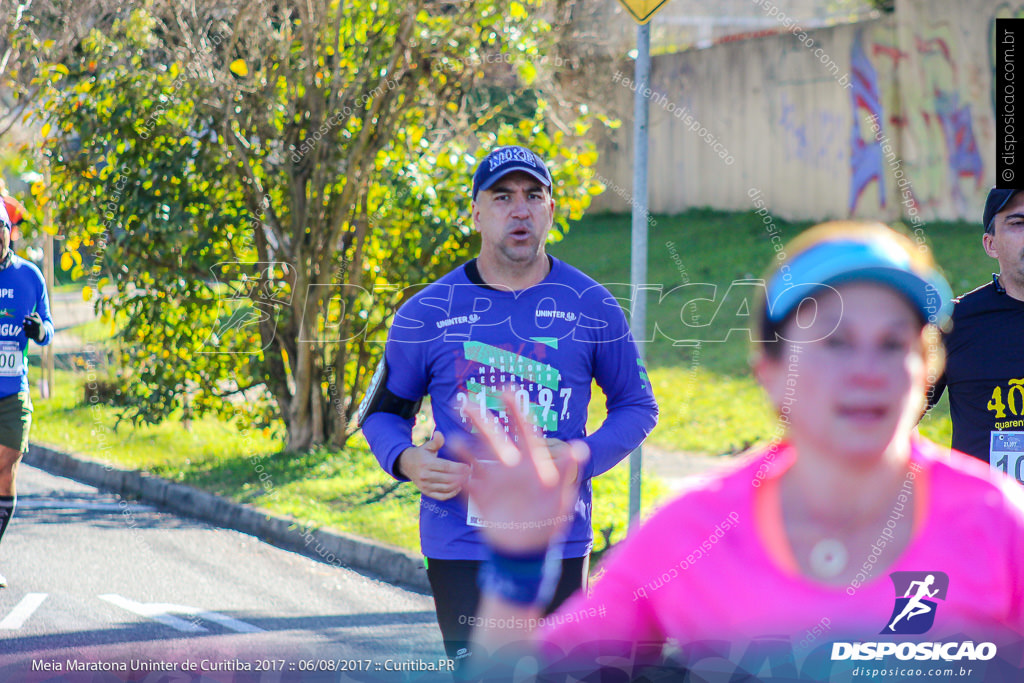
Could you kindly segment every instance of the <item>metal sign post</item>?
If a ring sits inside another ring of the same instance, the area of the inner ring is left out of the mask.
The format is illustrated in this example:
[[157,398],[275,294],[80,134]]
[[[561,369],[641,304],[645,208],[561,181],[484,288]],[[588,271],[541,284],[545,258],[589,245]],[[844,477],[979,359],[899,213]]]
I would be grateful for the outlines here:
[[[54,347],[52,341],[49,345],[42,347],[41,353],[42,369],[42,382],[40,388],[41,398],[46,399],[52,397],[55,387],[55,362]],[[44,240],[44,266],[43,271],[45,288],[50,301],[51,311],[53,310],[54,282],[54,237],[47,229]],[[53,209],[52,202],[47,201],[44,206],[44,223],[48,227],[53,225]],[[46,192],[50,192],[51,184],[49,162],[44,159],[44,180]]]
[[[630,325],[633,336],[637,342],[642,362],[645,356],[643,345],[646,341],[646,297],[648,238],[648,195],[647,178],[648,156],[648,118],[649,110],[648,93],[650,69],[650,18],[669,0],[619,0],[639,24],[637,31],[637,53],[635,67],[634,131],[634,174],[632,210],[631,247],[631,280],[633,296]],[[630,455],[629,524],[631,528],[639,522],[642,482],[642,447],[638,446]]]
[[[630,325],[633,336],[637,342],[642,362],[645,356],[644,347],[646,340],[646,294],[648,243],[648,198],[647,177],[648,155],[648,123],[649,103],[644,94],[648,86],[650,67],[649,45],[650,37],[650,25],[645,23],[637,27],[637,55],[635,71],[636,92],[634,106],[634,199],[632,205],[631,252],[631,280],[633,296]],[[638,446],[630,455],[630,478],[629,501],[630,528],[638,523],[641,504],[642,458],[642,446]]]

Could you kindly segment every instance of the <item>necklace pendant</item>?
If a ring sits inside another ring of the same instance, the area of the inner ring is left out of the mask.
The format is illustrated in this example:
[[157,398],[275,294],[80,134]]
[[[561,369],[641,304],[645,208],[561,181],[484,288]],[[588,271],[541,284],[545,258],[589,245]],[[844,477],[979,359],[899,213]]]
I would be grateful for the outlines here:
[[809,560],[811,570],[817,575],[823,578],[832,578],[838,575],[845,569],[848,559],[848,553],[844,544],[839,540],[832,538],[826,538],[817,542],[811,550]]

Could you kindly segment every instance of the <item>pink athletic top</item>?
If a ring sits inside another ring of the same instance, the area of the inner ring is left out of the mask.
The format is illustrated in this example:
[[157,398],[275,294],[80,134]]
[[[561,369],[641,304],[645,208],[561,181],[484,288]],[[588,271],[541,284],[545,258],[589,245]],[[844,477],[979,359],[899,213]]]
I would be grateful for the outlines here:
[[[548,620],[540,634],[549,662],[586,650],[591,658],[601,653],[594,641],[619,644],[611,649],[624,656],[623,642],[632,643],[637,658],[637,643],[651,643],[646,652],[658,652],[660,643],[675,641],[681,646],[694,641],[728,641],[732,650],[723,656],[734,661],[748,653],[750,642],[782,643],[794,657],[835,641],[1019,641],[1024,629],[1024,488],[978,461],[920,439],[914,439],[909,478],[889,517],[914,513],[915,524],[910,543],[893,566],[876,568],[869,557],[851,557],[847,561],[874,571],[849,585],[825,585],[800,573],[783,529],[776,483],[795,459],[795,449],[784,443],[758,451],[725,472],[695,479],[684,493],[658,511],[616,549],[603,565],[605,571],[586,596],[578,593]],[[897,595],[890,572],[943,572],[949,577],[946,599],[935,599],[934,625],[923,635],[880,635],[892,618]]]

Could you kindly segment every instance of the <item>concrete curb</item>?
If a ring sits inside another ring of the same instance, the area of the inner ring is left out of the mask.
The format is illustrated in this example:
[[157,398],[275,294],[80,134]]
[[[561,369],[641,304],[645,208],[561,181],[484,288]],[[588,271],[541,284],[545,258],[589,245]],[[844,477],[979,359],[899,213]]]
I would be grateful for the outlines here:
[[26,463],[56,475],[68,477],[126,497],[137,498],[147,503],[219,526],[249,534],[278,547],[297,552],[316,560],[339,567],[348,567],[369,572],[390,583],[399,584],[429,594],[430,590],[421,554],[342,532],[327,529],[305,528],[295,520],[270,513],[249,505],[237,503],[186,485],[176,483],[139,471],[119,469],[78,454],[70,454],[33,443],[23,459]]

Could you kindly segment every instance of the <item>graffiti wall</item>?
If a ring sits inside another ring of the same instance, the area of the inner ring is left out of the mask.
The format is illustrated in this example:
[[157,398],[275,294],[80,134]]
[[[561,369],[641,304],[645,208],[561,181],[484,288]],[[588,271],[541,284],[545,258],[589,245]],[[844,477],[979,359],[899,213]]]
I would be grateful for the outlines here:
[[[889,220],[914,217],[924,220],[979,218],[987,191],[994,181],[993,34],[996,17],[1024,17],[1024,0],[898,0],[896,13],[864,23],[807,31],[781,21],[775,35],[653,58],[650,99],[650,198],[653,212],[678,212],[697,205],[739,211],[751,208],[750,190],[759,189],[775,214],[789,218],[814,219],[851,216]],[[602,143],[601,174],[622,189],[631,187],[632,73],[619,75],[616,105],[625,125]],[[628,208],[628,191],[603,195],[599,207],[620,210]],[[764,8],[768,0],[751,0],[752,11]]]
[[894,124],[898,129],[901,154],[910,172],[913,199],[925,217],[973,217],[980,212],[985,193],[994,181],[994,121],[991,96],[993,66],[989,57],[989,33],[996,7],[994,2],[984,14],[977,10],[987,3],[929,2],[925,0],[913,0],[904,3],[897,15],[897,36],[901,51],[899,59],[898,94],[903,113]]

